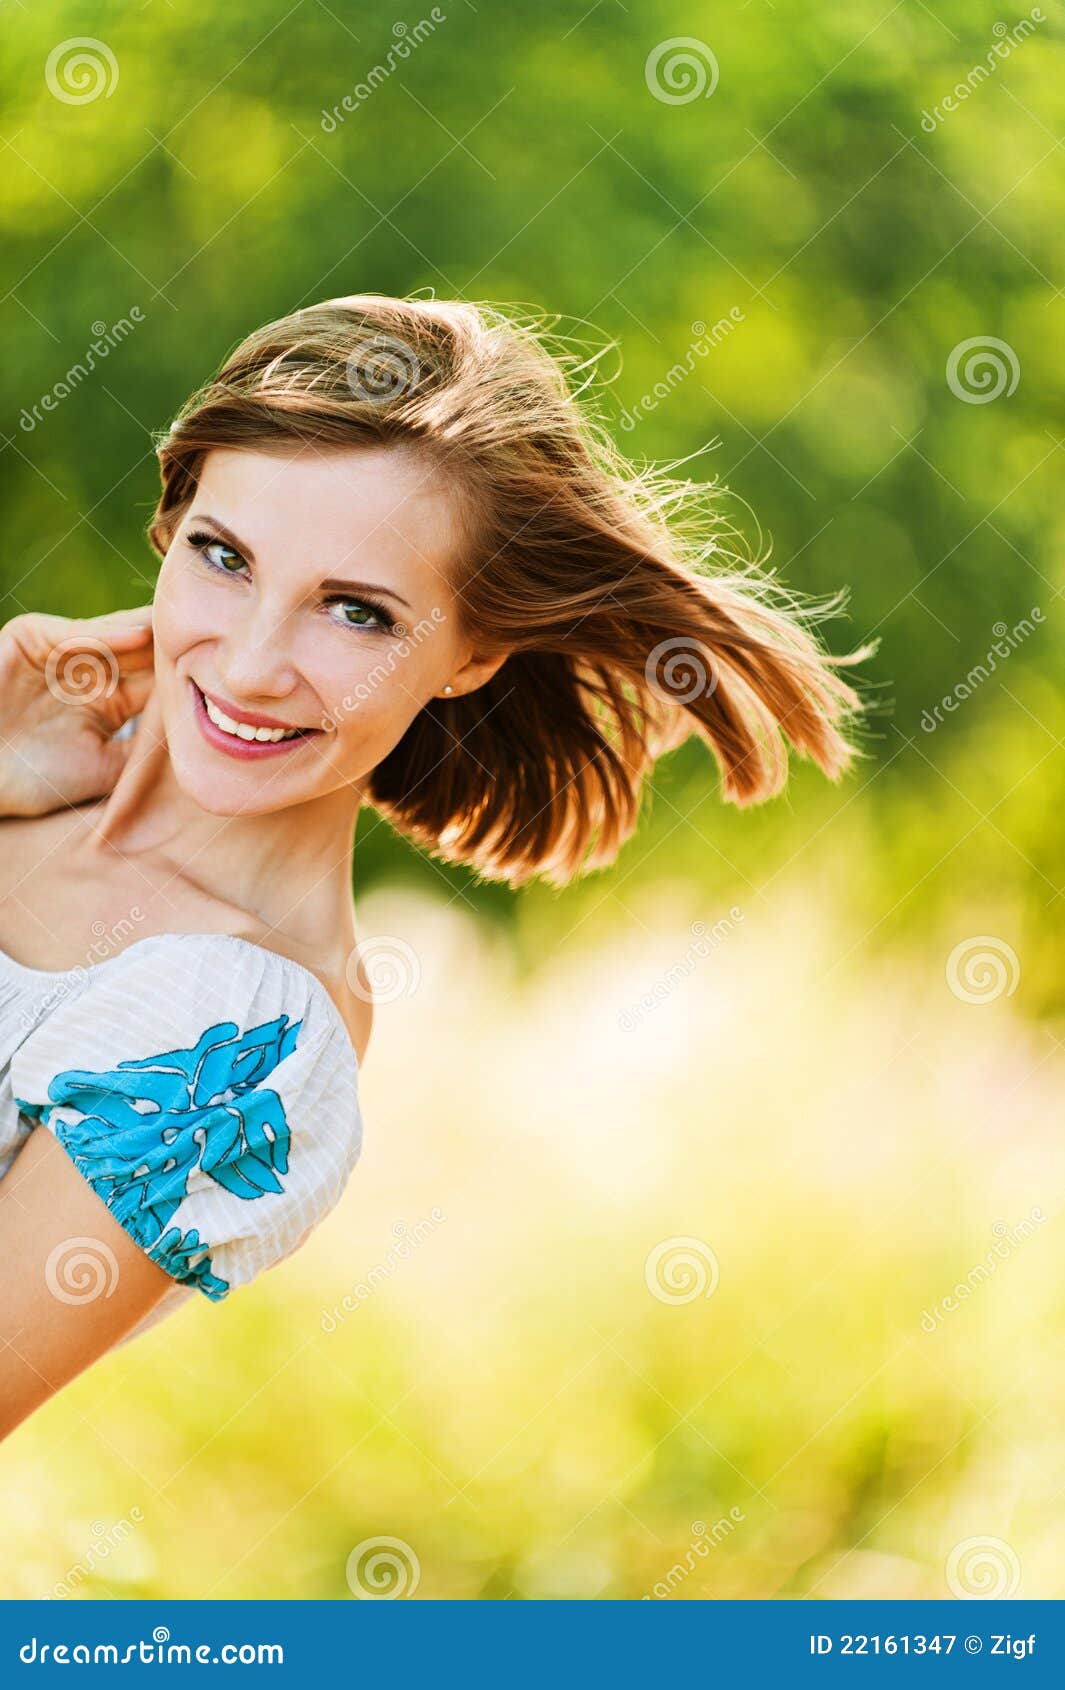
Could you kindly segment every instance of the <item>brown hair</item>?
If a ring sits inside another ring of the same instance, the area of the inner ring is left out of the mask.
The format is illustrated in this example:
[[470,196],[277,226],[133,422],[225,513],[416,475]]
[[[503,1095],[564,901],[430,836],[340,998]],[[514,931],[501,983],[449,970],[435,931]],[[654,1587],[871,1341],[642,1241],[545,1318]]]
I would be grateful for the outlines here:
[[549,345],[544,326],[493,306],[369,295],[334,299],[296,312],[253,332],[234,350],[216,377],[189,399],[157,447],[164,488],[148,536],[162,556],[189,506],[206,452],[217,446],[266,450],[296,440],[329,448],[402,443],[428,450],[464,498],[470,542],[454,583],[464,632],[478,656],[509,654],[492,678],[467,696],[431,699],[370,777],[367,796],[395,827],[431,852],[517,886],[538,874],[555,885],[612,861],[637,824],[643,781],[658,756],[696,732],[708,743],[720,767],[724,799],[745,805],[777,794],[787,778],[787,742],[835,780],[857,754],[844,729],[862,706],[837,669],[869,656],[870,646],[844,657],[828,655],[811,629],[843,601],[806,606],[733,548],[711,488],[627,462],[573,376],[596,363]]

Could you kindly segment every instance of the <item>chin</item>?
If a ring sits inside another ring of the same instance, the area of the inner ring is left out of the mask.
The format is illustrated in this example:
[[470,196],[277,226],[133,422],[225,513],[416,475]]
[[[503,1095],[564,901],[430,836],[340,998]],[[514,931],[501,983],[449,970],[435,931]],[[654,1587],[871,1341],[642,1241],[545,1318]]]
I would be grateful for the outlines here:
[[263,812],[266,807],[256,803],[254,793],[235,790],[232,783],[204,778],[202,772],[184,768],[175,760],[173,766],[177,782],[183,793],[207,814],[223,817],[246,816]]
[[272,786],[261,778],[234,778],[225,772],[207,767],[202,756],[182,754],[171,749],[171,764],[178,787],[206,813],[222,817],[242,817],[273,813],[301,800],[282,791],[282,782],[274,782]]

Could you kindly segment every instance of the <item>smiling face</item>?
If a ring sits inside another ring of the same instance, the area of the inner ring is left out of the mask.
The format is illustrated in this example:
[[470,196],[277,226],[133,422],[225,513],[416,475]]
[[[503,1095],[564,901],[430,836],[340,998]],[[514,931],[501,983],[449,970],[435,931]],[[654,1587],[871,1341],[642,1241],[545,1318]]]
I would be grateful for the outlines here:
[[194,498],[163,559],[153,608],[157,695],[172,765],[181,787],[211,814],[265,814],[348,788],[359,789],[365,777],[392,750],[424,705],[451,683],[454,695],[475,690],[504,659],[474,660],[459,632],[458,604],[450,584],[464,544],[459,505],[429,461],[414,448],[372,447],[326,451],[295,443],[278,450],[215,449],[206,455]]

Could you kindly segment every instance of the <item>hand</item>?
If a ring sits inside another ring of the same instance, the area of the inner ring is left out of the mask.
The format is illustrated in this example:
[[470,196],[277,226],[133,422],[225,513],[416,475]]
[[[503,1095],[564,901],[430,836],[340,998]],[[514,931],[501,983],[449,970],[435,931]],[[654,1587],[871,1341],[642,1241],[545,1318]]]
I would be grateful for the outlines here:
[[114,732],[143,708],[153,685],[153,650],[150,606],[83,620],[33,613],[17,616],[0,629],[0,816],[32,817],[103,796],[111,790],[129,754],[131,740],[113,741]]

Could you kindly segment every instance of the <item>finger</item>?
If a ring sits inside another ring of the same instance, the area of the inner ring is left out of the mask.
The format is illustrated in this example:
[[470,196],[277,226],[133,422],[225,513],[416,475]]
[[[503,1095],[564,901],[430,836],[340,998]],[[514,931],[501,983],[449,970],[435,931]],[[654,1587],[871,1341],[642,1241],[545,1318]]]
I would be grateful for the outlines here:
[[76,652],[81,647],[87,651],[103,651],[116,661],[120,675],[151,668],[154,662],[153,632],[150,606],[128,611],[116,612],[74,624],[70,633],[61,643],[64,651]]
[[123,677],[130,674],[153,671],[155,658],[154,643],[150,640],[140,642],[131,648],[122,646],[116,641],[104,642],[117,662],[119,674]]
[[121,717],[123,721],[143,710],[151,693],[155,677],[150,669],[130,674],[124,678],[115,696]]
[[[100,637],[61,641],[35,669],[24,671],[22,678],[23,694],[32,698],[36,692],[38,704],[44,688],[63,706],[82,709],[104,730],[111,731],[137,709],[150,692],[155,679],[154,648],[150,641],[144,648],[131,652],[116,652],[112,644]],[[127,709],[122,699],[131,687],[134,703]]]
[[152,635],[152,607],[149,605],[121,611],[106,613],[98,617],[80,620],[71,625],[68,637],[75,640],[81,638],[104,640],[115,651],[136,649],[146,644]]
[[153,602],[131,607],[127,607],[101,614],[100,620],[104,618],[118,620],[143,621],[150,621],[153,613]]
[[138,625],[102,627],[98,630],[88,631],[83,635],[75,634],[73,638],[83,637],[90,641],[101,640],[116,652],[137,649],[150,644],[153,632],[151,625]]
[[22,613],[4,624],[3,633],[32,665],[38,665],[44,662],[49,652],[73,625],[69,619],[44,613]]
[[155,677],[150,669],[122,677],[90,706],[90,713],[102,735],[109,738],[133,717],[142,713],[151,695]]
[[74,619],[43,613],[25,613],[11,620],[4,630],[13,639],[27,661],[37,667],[44,666],[53,652],[99,649],[101,644],[116,653],[147,648],[151,638],[151,607],[143,607],[130,612],[112,612],[96,618]]

